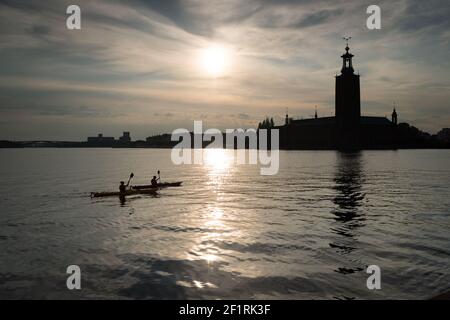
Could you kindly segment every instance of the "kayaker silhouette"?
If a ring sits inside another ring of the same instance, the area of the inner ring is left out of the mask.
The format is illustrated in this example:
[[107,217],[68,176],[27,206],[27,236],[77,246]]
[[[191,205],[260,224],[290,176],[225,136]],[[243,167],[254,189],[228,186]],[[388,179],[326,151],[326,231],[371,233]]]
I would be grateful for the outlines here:
[[119,189],[120,193],[125,193],[127,191],[127,187],[129,186],[131,180],[134,176],[134,173],[131,173],[128,181],[126,185],[125,185],[124,181],[121,181],[120,184]]
[[155,176],[154,175],[151,181],[152,188],[153,187],[157,187],[158,185],[158,180],[160,183],[161,178],[160,180],[160,170],[157,171],[158,177],[158,178]]
[[158,178],[155,176],[154,175],[151,181],[151,185],[154,187],[157,187],[158,185],[158,180],[161,178]]
[[121,193],[125,193],[126,191],[126,187],[129,185],[125,185],[124,181],[121,181],[120,183],[119,190]]

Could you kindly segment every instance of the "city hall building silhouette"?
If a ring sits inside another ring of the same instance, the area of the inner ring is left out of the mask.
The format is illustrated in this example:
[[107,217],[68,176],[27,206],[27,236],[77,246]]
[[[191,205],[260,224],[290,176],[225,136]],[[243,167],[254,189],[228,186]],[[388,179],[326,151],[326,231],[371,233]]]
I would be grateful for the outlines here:
[[315,117],[311,119],[293,120],[286,113],[285,124],[274,128],[280,130],[280,149],[391,149],[396,148],[397,114],[394,108],[391,120],[384,117],[361,116],[360,79],[359,74],[355,74],[352,61],[354,55],[349,52],[348,42],[342,57],[343,63],[340,75],[336,75],[335,94],[335,117],[318,117],[316,112]]

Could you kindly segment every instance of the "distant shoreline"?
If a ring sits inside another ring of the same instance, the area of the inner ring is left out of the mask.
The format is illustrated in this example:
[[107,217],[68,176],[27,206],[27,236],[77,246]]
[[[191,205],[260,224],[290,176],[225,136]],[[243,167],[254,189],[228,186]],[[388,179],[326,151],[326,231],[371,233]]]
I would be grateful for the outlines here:
[[[0,149],[172,149],[174,146],[116,146],[112,147],[102,146],[4,146],[0,145]],[[346,150],[349,151],[384,151],[389,150],[393,151],[398,150],[450,150],[450,146],[402,146],[395,148],[363,148],[352,150]],[[341,149],[331,148],[300,148],[296,149],[280,149],[280,151],[338,151]],[[206,150],[206,147],[201,148]],[[229,148],[221,148],[224,149],[231,149]],[[195,149],[194,147],[189,149]],[[236,147],[235,150],[239,150]]]
[[[124,132],[124,135],[118,139],[111,137],[104,137],[101,133],[96,137],[90,137],[84,141],[31,140],[14,141],[8,140],[0,140],[0,148],[115,148],[137,148],[141,149],[154,148],[168,149],[179,145],[180,140],[172,141],[172,134],[161,134],[148,137],[144,140],[138,140],[132,141],[129,132]],[[437,135],[430,135],[406,124],[400,124],[398,133],[394,141],[389,140],[382,143],[368,143],[366,141],[350,146],[352,150],[386,150],[409,149],[450,149],[450,129],[442,129]],[[342,148],[339,141],[325,143],[310,141],[305,141],[297,143],[281,143],[282,137],[280,137],[279,150],[341,150]],[[207,147],[212,142],[204,139],[203,136],[198,137],[191,132],[191,149],[196,146],[193,142],[198,138],[203,148]],[[244,145],[236,143],[236,139],[234,145],[236,150],[238,145],[244,149],[248,149],[250,144],[247,139]],[[226,138],[223,141],[223,147],[227,149]]]

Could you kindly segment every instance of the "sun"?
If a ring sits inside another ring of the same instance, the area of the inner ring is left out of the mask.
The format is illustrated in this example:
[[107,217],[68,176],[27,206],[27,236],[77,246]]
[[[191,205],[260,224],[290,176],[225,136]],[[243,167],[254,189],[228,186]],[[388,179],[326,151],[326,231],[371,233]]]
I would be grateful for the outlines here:
[[209,75],[215,77],[223,76],[228,70],[231,62],[231,57],[230,50],[223,46],[217,45],[212,45],[208,47],[201,50],[200,59],[200,64],[203,70]]
[[221,173],[226,172],[226,170],[230,168],[234,159],[233,159],[232,155],[228,152],[230,150],[218,149],[204,149],[203,157],[205,163],[210,170],[211,168],[211,172],[217,174]]

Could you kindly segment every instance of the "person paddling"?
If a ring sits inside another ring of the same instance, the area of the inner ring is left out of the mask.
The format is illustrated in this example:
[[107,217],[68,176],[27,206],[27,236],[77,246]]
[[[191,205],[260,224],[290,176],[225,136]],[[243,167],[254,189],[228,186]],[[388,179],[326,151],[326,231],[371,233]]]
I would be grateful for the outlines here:
[[121,181],[120,184],[119,189],[120,193],[125,193],[127,191],[127,187],[129,186],[131,179],[135,176],[133,175],[135,174],[131,173],[128,181],[126,185],[125,185],[124,181]]
[[119,188],[120,193],[125,193],[128,186],[128,183],[126,186],[123,180],[122,182],[121,180]]
[[153,187],[157,187],[158,185],[158,180],[161,178],[158,178],[155,176],[154,175],[151,181],[152,188]]

